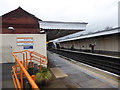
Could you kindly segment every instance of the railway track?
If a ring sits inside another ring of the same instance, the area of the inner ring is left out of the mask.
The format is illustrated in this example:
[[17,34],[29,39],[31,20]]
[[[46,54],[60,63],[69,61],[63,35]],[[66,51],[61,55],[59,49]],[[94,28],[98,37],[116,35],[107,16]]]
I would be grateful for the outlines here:
[[91,54],[79,53],[67,51],[52,49],[48,50],[51,51],[55,53],[59,54],[71,59],[84,63],[98,68],[108,71],[115,74],[120,75],[120,62],[119,58],[114,58],[102,56],[92,55]]

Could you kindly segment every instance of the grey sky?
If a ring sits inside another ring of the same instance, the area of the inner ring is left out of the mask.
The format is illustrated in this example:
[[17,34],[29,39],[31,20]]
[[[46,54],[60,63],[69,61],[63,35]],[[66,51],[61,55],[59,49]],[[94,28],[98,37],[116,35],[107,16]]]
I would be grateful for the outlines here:
[[85,31],[94,31],[103,29],[107,26],[116,27],[118,26],[118,1],[120,0],[0,0],[0,16],[10,11],[15,9],[19,6],[20,6],[25,10],[33,14],[39,18],[45,21],[59,21],[76,22],[88,22],[87,30]]

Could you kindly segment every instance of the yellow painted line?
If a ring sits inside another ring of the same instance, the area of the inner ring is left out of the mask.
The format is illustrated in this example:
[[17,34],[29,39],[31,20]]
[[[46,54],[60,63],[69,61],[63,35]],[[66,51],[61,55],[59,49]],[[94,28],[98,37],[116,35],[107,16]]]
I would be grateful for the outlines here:
[[[79,68],[81,68],[81,70],[85,71],[87,74],[89,73],[90,75],[95,77],[99,79],[100,79],[118,88],[119,87],[119,82],[118,81],[120,81],[119,79],[116,79],[116,78],[112,77],[111,76],[107,75],[106,74],[100,73],[97,72],[97,70],[95,71],[95,69],[94,70],[88,67],[89,67],[81,64],[81,63],[75,63],[75,62],[73,62],[74,60],[71,59],[71,60],[68,60],[66,59],[66,61],[68,61],[75,64],[78,65]],[[61,56],[61,55],[57,54],[58,55]],[[64,57],[63,55],[62,57]],[[65,58],[67,58],[66,56]],[[56,54],[56,53],[55,53]],[[81,66],[81,67],[80,67]]]
[[[101,73],[97,71],[94,69],[94,70],[88,67],[89,66],[80,65],[80,62],[78,65],[90,70],[91,71],[92,71],[103,76],[105,76],[111,78],[111,79],[116,81],[119,82],[120,80],[120,79],[117,79],[111,76],[107,75],[103,73]],[[73,61],[75,60],[71,61],[73,64],[74,62]],[[58,53],[58,55],[59,55],[59,54]],[[64,57],[64,56],[63,55],[63,57]],[[75,62],[75,64],[76,64],[76,63]]]
[[119,87],[118,83],[119,85],[119,82],[105,76],[95,72],[83,67],[81,67],[84,72],[89,73],[91,74],[89,75],[96,77],[101,80],[106,82],[118,88]]
[[86,68],[90,70],[100,74],[110,78],[116,81],[120,81],[120,79],[117,79],[111,76],[105,74],[101,72],[96,71],[94,68],[94,70],[88,67],[86,67],[82,65],[82,67]]
[[[69,60],[65,59],[68,61],[70,61],[70,62],[75,64],[79,66],[79,68],[80,68],[84,71],[87,73],[89,73],[94,76],[102,80],[106,81],[106,82],[111,84],[112,85],[116,87],[119,87],[119,82],[120,80],[113,77],[105,74],[104,73],[96,72],[98,71],[94,69],[94,70],[87,66],[85,66],[78,62],[79,63],[72,62],[75,60]],[[59,55],[58,53],[57,55]],[[67,58],[66,56],[65,58]],[[63,57],[64,57],[64,56],[63,55]],[[82,67],[80,67],[80,66],[81,66]]]

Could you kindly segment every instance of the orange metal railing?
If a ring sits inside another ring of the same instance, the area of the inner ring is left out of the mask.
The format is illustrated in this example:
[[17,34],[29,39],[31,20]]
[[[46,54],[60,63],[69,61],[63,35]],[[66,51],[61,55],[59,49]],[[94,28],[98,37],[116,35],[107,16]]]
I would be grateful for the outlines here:
[[[15,64],[12,68],[13,73],[12,77],[14,85],[15,88],[18,89],[23,89],[24,87],[23,81],[23,77],[25,77],[28,81],[32,88],[32,89],[36,89],[40,90],[39,89],[34,80],[35,75],[30,76],[30,75],[27,71],[27,70],[29,67],[28,68],[28,63],[30,63],[30,68],[34,68],[33,63],[34,62],[38,62],[36,63],[40,64],[40,70],[42,70],[42,66],[44,65],[44,66],[46,65],[47,66],[48,61],[46,57],[36,52],[32,51],[24,50],[25,51],[17,52],[12,52],[12,54],[15,60]],[[21,62],[18,58],[18,53],[22,58]]]

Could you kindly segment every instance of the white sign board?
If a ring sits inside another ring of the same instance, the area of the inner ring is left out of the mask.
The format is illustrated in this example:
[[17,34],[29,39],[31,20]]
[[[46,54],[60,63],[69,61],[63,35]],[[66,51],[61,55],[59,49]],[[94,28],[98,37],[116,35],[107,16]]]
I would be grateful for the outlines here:
[[17,40],[17,45],[22,46],[29,45],[33,45],[33,37],[18,37]]
[[17,39],[17,41],[33,41],[33,39]]

